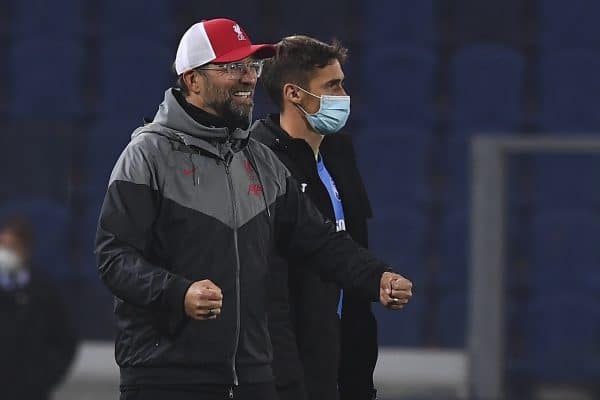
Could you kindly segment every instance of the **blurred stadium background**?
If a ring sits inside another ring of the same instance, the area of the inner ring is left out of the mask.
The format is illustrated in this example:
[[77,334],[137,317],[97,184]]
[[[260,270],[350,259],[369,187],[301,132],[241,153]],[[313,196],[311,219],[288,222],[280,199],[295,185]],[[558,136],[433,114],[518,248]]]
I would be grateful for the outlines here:
[[[351,51],[345,70],[354,107],[347,130],[353,136],[375,213],[371,226],[371,248],[415,282],[415,299],[399,316],[376,307],[382,348],[378,379],[383,399],[450,399],[468,396],[467,357],[469,306],[470,181],[469,142],[476,135],[513,135],[526,138],[583,134],[600,138],[600,2],[594,0],[305,0],[301,2],[265,0],[194,1],[190,0],[0,0],[0,214],[20,213],[32,218],[40,239],[35,258],[61,286],[83,342],[69,378],[55,399],[116,399],[115,369],[110,342],[114,336],[111,296],[98,280],[92,250],[97,215],[111,167],[141,119],[153,116],[166,88],[175,80],[170,70],[180,34],[198,20],[224,16],[239,21],[255,42],[274,42],[287,35],[301,32],[327,41],[338,37]],[[509,158],[506,200],[504,344],[502,370],[506,399],[600,399],[600,310],[599,306],[600,155],[520,154]],[[264,93],[257,90],[255,119],[274,109]]]

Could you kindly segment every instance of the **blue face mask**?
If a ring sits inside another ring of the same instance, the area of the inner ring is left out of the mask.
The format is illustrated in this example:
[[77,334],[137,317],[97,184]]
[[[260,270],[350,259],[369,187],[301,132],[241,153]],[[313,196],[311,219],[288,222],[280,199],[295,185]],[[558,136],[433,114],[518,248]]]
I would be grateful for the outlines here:
[[334,134],[340,131],[345,125],[350,113],[350,96],[335,96],[327,95],[317,96],[300,87],[297,88],[315,97],[320,99],[320,107],[318,111],[312,114],[308,113],[299,105],[298,106],[305,115],[308,122],[315,131],[322,135]]

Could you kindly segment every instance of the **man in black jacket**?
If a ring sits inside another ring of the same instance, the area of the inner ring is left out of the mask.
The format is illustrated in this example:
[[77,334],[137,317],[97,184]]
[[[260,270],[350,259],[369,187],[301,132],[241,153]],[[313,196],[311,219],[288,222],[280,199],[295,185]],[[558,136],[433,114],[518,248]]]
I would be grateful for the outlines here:
[[4,221],[0,230],[0,396],[3,400],[39,400],[50,399],[52,392],[64,377],[74,357],[77,341],[74,328],[67,315],[67,311],[58,291],[49,280],[31,267],[31,258],[34,241],[33,231],[28,221],[22,218],[15,216]]
[[[371,215],[370,204],[357,167],[353,147],[348,136],[338,133],[346,121],[350,108],[349,98],[343,87],[344,77],[342,67],[348,51],[338,43],[327,44],[306,36],[294,36],[283,39],[278,45],[277,55],[266,63],[263,75],[263,85],[282,113],[256,122],[251,129],[251,135],[273,150],[326,218],[336,222],[338,232],[346,230],[360,246],[367,247],[367,220]],[[341,330],[338,316],[341,290],[334,284],[324,281],[306,265],[310,260],[294,259],[287,279],[285,275],[285,261],[275,256],[273,275],[285,280],[289,279],[290,311],[285,296],[278,290],[273,291],[269,317],[270,331],[274,347],[274,369],[281,400],[294,399],[336,399],[339,394],[342,399],[370,400],[375,397],[373,374],[377,358],[377,327],[368,299],[351,292],[344,292],[341,310]]]
[[326,278],[393,309],[400,309],[412,296],[410,281],[393,272],[323,218],[301,191],[289,172],[267,147],[249,138],[248,128],[252,110],[254,88],[262,70],[262,58],[273,56],[274,50],[271,45],[253,45],[239,24],[227,19],[215,19],[195,24],[183,35],[176,56],[177,88],[168,89],[153,122],[137,129],[113,169],[99,219],[96,246],[99,274],[116,298],[115,310],[119,330],[114,352],[121,372],[121,399],[152,400],[156,399],[195,400],[233,398],[245,400],[271,400],[276,398],[271,365],[272,353],[267,326],[266,303],[269,257],[276,249],[288,258],[308,258],[311,266]]

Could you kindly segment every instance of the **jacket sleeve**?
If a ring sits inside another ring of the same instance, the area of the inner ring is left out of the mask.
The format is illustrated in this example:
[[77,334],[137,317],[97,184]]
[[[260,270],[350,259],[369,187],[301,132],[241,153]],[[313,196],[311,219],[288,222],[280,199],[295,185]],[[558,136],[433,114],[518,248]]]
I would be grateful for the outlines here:
[[326,221],[311,200],[299,190],[297,183],[292,176],[287,176],[285,186],[285,193],[277,201],[275,232],[279,252],[290,261],[296,258],[304,258],[307,262],[303,264],[315,269],[325,280],[335,282],[346,290],[353,290],[375,301],[379,298],[379,285],[382,273],[390,269],[383,263],[353,241],[346,232],[337,232],[333,223]]
[[192,282],[168,271],[165,266],[155,265],[147,259],[153,239],[152,227],[157,217],[161,198],[159,191],[159,180],[153,159],[141,147],[138,141],[138,145],[130,143],[119,159],[112,173],[109,185],[100,214],[97,231],[95,251],[99,273],[103,281],[115,296],[127,302],[155,313],[161,326],[165,326],[168,333],[173,333],[184,319],[184,296]]
[[273,349],[273,357],[272,366],[276,387],[283,387],[293,383],[302,384],[304,379],[304,373],[298,350],[295,325],[292,320],[293,311],[290,296],[290,289],[288,285],[288,264],[276,254],[272,254],[269,264],[270,270],[269,274],[271,283],[268,287],[269,300],[267,303],[269,332]]

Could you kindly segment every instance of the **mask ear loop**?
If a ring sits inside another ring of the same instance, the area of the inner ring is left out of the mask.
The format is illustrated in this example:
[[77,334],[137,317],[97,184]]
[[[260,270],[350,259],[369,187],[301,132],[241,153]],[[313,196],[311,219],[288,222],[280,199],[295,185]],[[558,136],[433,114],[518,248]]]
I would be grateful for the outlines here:
[[307,116],[312,115],[310,114],[299,104],[294,104]]
[[297,88],[310,95],[316,98],[321,99],[321,96],[318,96],[309,91],[306,90],[299,86],[295,85]]
[[308,91],[297,85],[294,85],[296,88],[316,98],[320,100],[319,106],[319,110],[318,110],[314,113],[309,113],[299,104],[294,104],[307,116],[314,115],[320,112],[322,108],[322,96],[318,96]]

